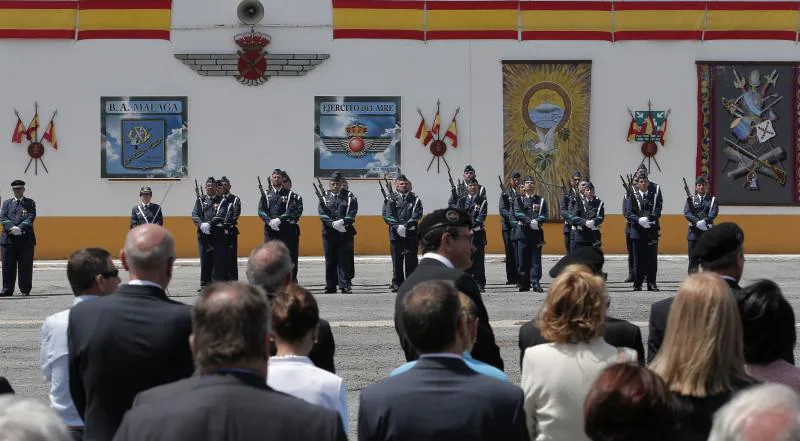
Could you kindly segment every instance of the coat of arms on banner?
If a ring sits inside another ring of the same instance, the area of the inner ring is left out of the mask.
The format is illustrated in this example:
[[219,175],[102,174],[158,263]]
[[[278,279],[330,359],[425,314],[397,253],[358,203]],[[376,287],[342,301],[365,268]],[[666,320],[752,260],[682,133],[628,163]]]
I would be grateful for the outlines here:
[[250,32],[237,35],[235,39],[236,44],[242,49],[238,51],[239,58],[237,66],[239,74],[235,77],[240,83],[252,86],[260,85],[268,80],[267,71],[267,61],[265,48],[270,43],[270,37],[266,34],[251,30]]
[[40,163],[46,173],[49,173],[43,159],[45,152],[43,142],[47,141],[53,149],[58,149],[58,144],[56,136],[56,131],[54,119],[58,111],[54,111],[46,128],[41,138],[37,135],[40,127],[38,111],[38,103],[35,103],[35,114],[27,128],[23,123],[20,115],[16,109],[14,111],[17,118],[17,122],[12,137],[12,143],[21,144],[28,142],[27,152],[30,159],[26,167],[24,172],[27,173],[33,163],[34,167],[34,173],[38,176],[38,167]]
[[648,102],[648,110],[635,110],[628,109],[631,119],[628,131],[627,138],[627,142],[642,142],[640,150],[643,156],[642,165],[646,160],[648,171],[653,161],[660,172],[662,170],[655,157],[658,151],[658,144],[665,145],[668,120],[671,113],[671,109],[665,110],[652,110],[652,102]]

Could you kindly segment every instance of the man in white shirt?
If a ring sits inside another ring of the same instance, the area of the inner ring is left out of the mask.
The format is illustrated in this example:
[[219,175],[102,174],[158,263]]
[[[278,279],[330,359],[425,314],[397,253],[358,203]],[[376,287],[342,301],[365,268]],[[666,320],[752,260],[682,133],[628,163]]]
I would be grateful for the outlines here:
[[[44,322],[41,331],[41,344],[40,361],[44,379],[50,383],[49,399],[51,407],[55,410],[69,429],[75,440],[83,440],[83,422],[75,407],[70,394],[69,387],[68,352],[67,334],[70,309],[50,315]],[[74,295],[73,305],[102,296],[109,295],[115,291],[120,282],[118,271],[113,262],[109,252],[100,248],[86,248],[75,251],[70,257],[67,264],[67,277]]]

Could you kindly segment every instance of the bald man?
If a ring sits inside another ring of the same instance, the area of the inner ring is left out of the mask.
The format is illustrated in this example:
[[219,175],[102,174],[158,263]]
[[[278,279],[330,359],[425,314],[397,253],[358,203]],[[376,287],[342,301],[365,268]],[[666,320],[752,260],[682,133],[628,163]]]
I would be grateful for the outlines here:
[[68,334],[70,390],[76,409],[85,423],[84,441],[108,441],[112,439],[125,413],[131,406],[136,394],[147,389],[191,376],[194,369],[189,343],[191,331],[190,306],[169,299],[165,291],[172,277],[175,257],[175,240],[168,230],[155,224],[146,224],[130,230],[120,255],[124,269],[129,272],[129,282],[121,285],[109,296],[76,305],[70,312]]

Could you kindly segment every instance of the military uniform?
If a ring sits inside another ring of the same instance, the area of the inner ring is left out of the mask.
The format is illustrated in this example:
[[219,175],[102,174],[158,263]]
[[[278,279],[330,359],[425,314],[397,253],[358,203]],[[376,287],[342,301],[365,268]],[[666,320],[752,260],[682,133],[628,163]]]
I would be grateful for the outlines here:
[[[392,292],[396,292],[405,280],[416,268],[418,263],[417,250],[417,225],[423,214],[423,207],[421,199],[414,193],[409,191],[404,194],[394,191],[394,198],[390,195],[384,200],[382,213],[384,220],[388,226],[388,231],[393,269],[391,285],[392,285]],[[395,179],[399,181],[407,181],[406,177],[401,174]]]
[[[300,213],[297,212],[298,205],[294,203],[297,198],[296,194],[289,190],[284,188],[271,188],[266,194],[262,194],[259,204],[258,213],[259,217],[264,221],[264,241],[268,242],[272,240],[280,240],[285,243],[292,253],[297,253],[291,250],[297,242],[295,239],[296,232],[295,225],[297,221],[302,213],[302,205],[299,205]],[[293,203],[289,204],[291,198]],[[289,211],[291,207],[294,211]]]
[[[224,236],[227,247],[228,263],[226,268],[227,280],[239,280],[238,271],[238,237],[240,233],[238,226],[238,222],[241,212],[241,201],[239,197],[229,192],[224,197],[228,205],[228,209],[223,222],[224,230]],[[229,182],[225,176],[220,180],[224,183]]]
[[[570,213],[573,209],[573,204],[578,202],[572,192],[572,184],[570,188],[566,188],[563,196],[560,202],[560,216],[564,221],[563,230],[565,255],[570,253],[574,249],[573,238],[573,233],[574,227],[569,220]],[[572,176],[573,184],[582,178],[582,174],[577,170]],[[579,199],[582,195],[578,195]]]
[[[299,247],[300,229],[299,220],[304,210],[303,200],[301,196],[290,189],[290,193],[287,204],[288,221],[292,228],[289,239],[292,243],[286,246],[289,248],[294,267],[293,272],[293,279],[296,284],[299,267]],[[282,171],[281,176],[287,183],[291,184],[291,180],[286,172]]]
[[[13,295],[17,276],[19,276],[19,288],[23,296],[28,296],[32,288],[33,259],[36,242],[34,223],[36,216],[36,205],[33,200],[23,196],[19,198],[13,197],[2,202],[0,209],[0,224],[2,224],[2,235],[0,235],[0,248],[2,252],[2,273],[3,279],[1,296],[9,296]],[[12,188],[24,188],[25,182],[16,180],[11,183]]]
[[[703,195],[696,194],[691,198],[687,198],[684,208],[684,215],[688,222],[688,230],[687,234],[689,263],[688,273],[691,274],[698,271],[700,262],[698,257],[693,252],[698,239],[711,227],[718,214],[718,205],[714,197],[707,193]],[[700,177],[696,180],[696,184],[708,184],[704,177]]]
[[[464,177],[464,182],[460,182],[457,186],[456,191],[456,195],[451,194],[448,200],[448,207],[452,208],[457,206],[458,200],[467,195],[468,191],[467,190],[466,181],[471,178]],[[475,169],[471,165],[467,165],[464,170],[464,174],[471,173],[473,178],[475,177]],[[487,196],[486,195],[486,191],[484,185],[479,185],[479,188],[477,194],[483,197]]]
[[[634,263],[633,248],[631,238],[631,224],[626,221],[624,229],[626,245],[627,254],[628,272],[628,276],[625,281],[625,283],[634,282],[634,270],[633,261]],[[622,204],[622,212],[624,213],[625,208],[627,201],[627,195],[623,195]]]
[[[143,201],[132,208],[130,224],[130,230],[140,225],[151,224],[163,225],[163,214],[160,205],[151,202],[146,204]],[[150,187],[142,187],[140,191],[140,197],[144,194],[152,194],[152,191]]]
[[472,241],[474,249],[472,256],[472,266],[467,272],[471,274],[482,292],[485,290],[486,281],[485,268],[485,247],[487,243],[485,227],[485,220],[488,213],[486,198],[477,193],[473,196],[468,194],[459,199],[456,208],[460,209],[469,214],[472,225]]
[[[354,195],[347,190],[342,190],[337,193],[327,190],[323,196],[323,200],[318,204],[318,210],[322,224],[322,234],[324,253],[326,264],[325,270],[326,284],[325,293],[335,293],[337,285],[344,292],[351,292],[350,282],[354,276],[354,265],[352,265],[354,252],[355,219],[358,211],[358,202]],[[337,171],[330,180],[341,180],[341,175]],[[341,270],[341,277],[338,271]]]
[[[499,199],[499,212],[501,217],[502,231],[502,236],[504,244],[506,273],[506,284],[512,284],[517,283],[518,279],[517,270],[515,241],[510,238],[516,221],[513,205],[514,201],[518,195],[517,189],[513,188],[509,188],[502,193]],[[512,173],[512,179],[520,177],[518,172]]]
[[656,284],[657,268],[657,248],[660,229],[659,221],[661,216],[663,197],[658,185],[650,183],[645,193],[641,192],[635,184],[632,197],[626,197],[623,207],[623,214],[629,224],[633,253],[634,290],[641,290],[642,284],[646,278],[648,291],[659,291]]
[[228,200],[221,196],[212,196],[205,195],[196,201],[192,214],[192,221],[197,227],[198,244],[201,268],[201,288],[206,286],[213,281],[224,281],[228,279],[229,259],[229,252],[228,243],[225,232],[225,219],[228,214],[229,206]]
[[543,292],[539,282],[542,275],[542,248],[545,242],[543,226],[548,216],[546,202],[540,195],[520,195],[515,199],[514,211],[517,222],[511,238],[517,242],[517,263],[519,276],[520,291],[526,291],[530,289],[537,292]]
[[569,214],[569,222],[572,228],[572,251],[584,246],[592,246],[597,248],[601,248],[602,238],[600,227],[604,219],[604,204],[597,196],[590,199],[582,196],[574,205],[572,210]]

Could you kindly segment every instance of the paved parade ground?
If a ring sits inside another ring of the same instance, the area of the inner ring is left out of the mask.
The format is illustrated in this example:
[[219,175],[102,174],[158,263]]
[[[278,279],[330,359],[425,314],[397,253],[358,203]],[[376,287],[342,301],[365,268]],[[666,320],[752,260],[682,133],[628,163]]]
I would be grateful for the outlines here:
[[[324,261],[320,258],[301,259],[299,279],[302,285],[312,289],[320,306],[321,316],[331,322],[336,342],[336,373],[343,376],[349,388],[350,433],[353,440],[356,427],[358,396],[360,389],[383,378],[404,360],[393,326],[394,294],[389,291],[391,268],[388,257],[357,257],[353,294],[321,294],[324,287]],[[69,307],[73,297],[67,283],[64,262],[37,262],[35,266],[33,291],[30,297],[0,298],[0,375],[7,377],[20,395],[47,400],[47,386],[42,379],[39,366],[40,327],[45,316]],[[510,379],[518,385],[520,372],[517,336],[520,322],[533,318],[547,293],[519,292],[512,286],[502,285],[505,280],[504,264],[498,256],[487,256],[487,291],[483,295]],[[685,257],[662,256],[659,262],[658,284],[661,292],[631,292],[631,284],[622,283],[627,274],[627,263],[622,256],[607,256],[605,270],[609,273],[608,288],[612,301],[609,315],[631,321],[640,326],[646,343],[649,307],[652,302],[673,295],[686,273],[687,261]],[[759,278],[768,278],[777,282],[797,313],[800,309],[800,279],[797,275],[800,256],[752,256],[747,256],[742,286]],[[174,299],[190,304],[194,303],[199,277],[199,268],[196,261],[178,261],[174,279],[169,290]],[[545,256],[543,260],[545,274],[560,256]],[[545,289],[549,288],[550,278],[546,276],[542,281]],[[244,262],[240,260],[240,277],[244,277]],[[121,272],[124,281],[127,273]]]

